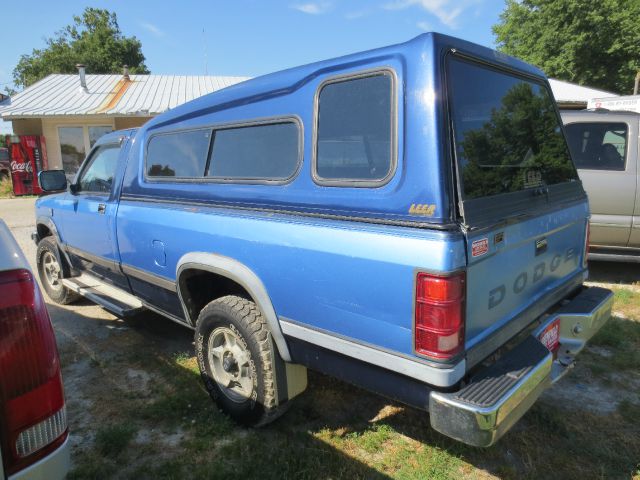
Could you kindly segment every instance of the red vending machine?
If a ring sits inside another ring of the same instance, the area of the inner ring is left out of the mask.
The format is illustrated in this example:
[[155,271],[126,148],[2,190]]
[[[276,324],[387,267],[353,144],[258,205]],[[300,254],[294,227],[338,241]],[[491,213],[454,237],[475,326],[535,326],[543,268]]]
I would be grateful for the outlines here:
[[27,135],[18,136],[16,135],[11,135],[7,137],[7,143],[11,160],[11,171],[13,187],[13,191],[16,196],[21,195],[30,195],[43,193],[38,183],[37,174],[41,171],[47,169],[48,165],[46,154],[45,136]]

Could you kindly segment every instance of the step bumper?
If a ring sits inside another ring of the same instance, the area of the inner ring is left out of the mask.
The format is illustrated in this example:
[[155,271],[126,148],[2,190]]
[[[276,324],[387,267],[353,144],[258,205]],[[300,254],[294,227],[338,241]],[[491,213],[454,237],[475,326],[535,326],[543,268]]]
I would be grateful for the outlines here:
[[[429,407],[431,424],[434,429],[448,436],[470,445],[482,447],[491,446],[515,424],[533,404],[544,390],[556,382],[573,367],[575,355],[583,349],[587,342],[604,324],[610,316],[613,302],[613,294],[610,290],[594,287],[585,289],[570,302],[546,317],[541,326],[516,347],[491,366],[474,376],[469,384],[458,391],[447,393],[433,391],[430,395]],[[560,345],[556,359],[538,339],[538,334],[555,319],[560,319]]]

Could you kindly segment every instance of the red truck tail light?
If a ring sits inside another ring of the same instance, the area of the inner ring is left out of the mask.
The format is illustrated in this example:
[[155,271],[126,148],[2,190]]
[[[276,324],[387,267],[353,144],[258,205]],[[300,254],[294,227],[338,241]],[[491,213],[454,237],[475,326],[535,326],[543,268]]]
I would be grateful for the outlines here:
[[460,273],[446,276],[418,272],[416,280],[415,315],[414,322],[414,346],[417,353],[438,359],[450,359],[460,352],[464,345],[464,311],[465,289],[465,273]]
[[67,435],[67,422],[59,359],[54,334],[42,295],[31,273],[24,269],[0,272],[0,442],[4,459],[5,474],[10,475],[28,466],[49,453],[63,443]]

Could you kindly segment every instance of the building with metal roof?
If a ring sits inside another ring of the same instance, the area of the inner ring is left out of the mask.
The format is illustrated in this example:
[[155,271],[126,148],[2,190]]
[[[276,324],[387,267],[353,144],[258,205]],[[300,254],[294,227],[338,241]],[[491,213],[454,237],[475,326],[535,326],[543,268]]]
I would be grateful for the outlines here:
[[84,67],[79,66],[79,74],[54,74],[48,76],[15,95],[0,102],[0,117],[5,121],[11,121],[14,135],[44,135],[47,146],[48,168],[64,168],[69,174],[74,173],[96,140],[105,133],[115,130],[140,126],[150,118],[167,110],[199,97],[245,80],[248,77],[225,76],[145,75],[129,75],[126,68],[122,74],[85,74]]
[[596,97],[616,97],[617,94],[589,87],[586,87],[571,83],[554,79],[548,79],[558,106],[562,109],[585,109],[589,100]]

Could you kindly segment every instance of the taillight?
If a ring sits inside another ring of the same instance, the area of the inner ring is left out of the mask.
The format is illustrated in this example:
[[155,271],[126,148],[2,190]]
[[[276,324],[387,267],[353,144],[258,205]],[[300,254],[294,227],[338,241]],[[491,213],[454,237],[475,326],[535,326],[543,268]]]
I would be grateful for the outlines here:
[[415,333],[414,344],[416,353],[439,359],[450,359],[462,351],[464,344],[464,317],[465,277],[464,272],[446,276],[418,272],[416,280],[415,313],[414,325]]
[[0,273],[0,436],[5,472],[10,475],[26,467],[49,453],[63,443],[67,435],[67,422],[59,359],[54,334],[46,307],[40,291],[29,270],[19,269]]
[[585,233],[584,255],[583,256],[583,266],[587,268],[589,250],[590,232],[590,223],[588,219],[587,218]]

